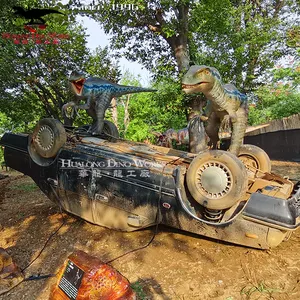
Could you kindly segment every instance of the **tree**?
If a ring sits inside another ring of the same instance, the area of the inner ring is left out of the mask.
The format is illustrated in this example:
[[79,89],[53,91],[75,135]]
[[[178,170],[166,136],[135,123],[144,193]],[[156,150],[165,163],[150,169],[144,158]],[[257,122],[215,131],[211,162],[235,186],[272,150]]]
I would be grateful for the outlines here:
[[118,61],[116,57],[110,53],[109,49],[107,46],[102,49],[99,45],[89,56],[85,63],[84,69],[89,75],[94,76],[105,78],[111,81],[116,83],[120,80],[121,76],[121,72],[119,68]]
[[[108,56],[108,50],[99,48],[94,53],[90,53],[86,46],[86,38],[84,28],[76,23],[74,18],[68,21],[67,16],[53,15],[51,19],[47,19],[48,28],[41,33],[47,35],[52,33],[69,35],[69,39],[63,40],[58,44],[48,44],[31,42],[28,44],[15,44],[10,40],[1,40],[2,50],[2,55],[0,59],[0,91],[2,96],[0,102],[1,111],[11,118],[12,122],[19,124],[25,121],[24,128],[36,123],[40,117],[53,117],[57,119],[63,118],[65,124],[72,125],[74,118],[69,118],[66,116],[61,116],[61,109],[63,104],[73,99],[68,83],[68,77],[72,70],[78,70],[87,72],[93,75],[100,75],[116,80],[119,73],[116,65],[112,63],[112,59]],[[25,20],[17,19],[13,24],[9,23],[4,23],[0,26],[2,31],[24,34],[23,24]],[[6,19],[13,18],[11,9],[6,5]],[[24,6],[26,4],[31,6],[36,5],[36,1],[24,1]],[[42,4],[51,4],[51,1],[43,1]],[[80,119],[75,122],[81,123]]]
[[[172,127],[178,129],[185,126],[186,119],[178,107],[182,107],[181,98],[182,94],[178,94],[178,85],[174,85],[173,81],[167,81],[165,80],[153,86],[158,91],[153,93],[141,93],[133,94],[127,97],[127,95],[117,98],[118,122],[121,137],[136,141],[153,140],[153,131],[160,132]],[[136,77],[127,70],[119,83],[126,85],[141,86],[139,77]],[[170,94],[177,99],[171,103],[168,102]],[[109,112],[107,115],[110,116]]]
[[260,87],[257,91],[257,100],[255,106],[251,105],[249,109],[249,125],[255,125],[261,124],[276,119],[280,119],[300,112],[300,95],[299,91],[294,90],[287,84],[280,84],[269,86],[264,86]]
[[[191,61],[201,64],[213,65],[220,69],[225,81],[233,80],[236,85],[244,91],[253,91],[260,82],[261,78],[280,56],[290,51],[285,42],[285,34],[293,22],[288,18],[283,18],[282,15],[290,13],[294,8],[296,13],[298,8],[295,1],[285,1],[281,0],[260,2],[250,0],[232,1],[228,0],[206,1],[189,1],[185,0],[173,1],[160,1],[156,0],[149,3],[137,0],[132,2],[139,8],[135,10],[124,10],[112,9],[112,1],[105,2],[101,10],[86,12],[102,24],[106,32],[112,34],[112,48],[121,49],[124,55],[133,61],[137,60],[150,70],[154,71],[157,78],[168,74],[180,84],[180,72],[184,72],[188,67]],[[194,97],[189,100],[183,98],[185,112],[191,107],[189,117],[199,113],[201,109],[201,97]],[[189,139],[196,139],[195,133]],[[124,4],[125,0],[117,3]]]
[[[289,55],[295,56],[296,52],[294,48],[290,46],[288,35],[298,22],[299,18],[299,8],[295,1],[286,1],[282,0],[270,1],[263,1],[241,0],[236,1],[222,0],[217,0],[209,7],[206,1],[202,1],[196,6],[193,21],[191,21],[194,27],[195,45],[193,45],[196,54],[194,60],[203,64],[213,65],[220,70],[224,81],[230,81],[245,92],[251,92],[267,81],[271,70],[280,58]],[[215,12],[220,9],[219,13]]]

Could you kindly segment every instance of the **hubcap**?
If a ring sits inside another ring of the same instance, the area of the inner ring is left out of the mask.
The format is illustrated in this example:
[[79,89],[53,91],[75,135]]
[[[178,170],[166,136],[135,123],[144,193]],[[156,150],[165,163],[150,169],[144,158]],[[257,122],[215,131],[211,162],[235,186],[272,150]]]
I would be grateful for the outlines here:
[[54,134],[50,127],[43,125],[38,132],[36,137],[36,141],[39,147],[44,150],[46,151],[51,149],[53,147],[54,143]]
[[221,163],[217,162],[207,162],[201,166],[198,170],[197,175],[197,184],[200,189],[205,195],[207,197],[213,199],[221,198],[227,194],[230,190],[232,186],[232,175],[230,171],[226,166]]

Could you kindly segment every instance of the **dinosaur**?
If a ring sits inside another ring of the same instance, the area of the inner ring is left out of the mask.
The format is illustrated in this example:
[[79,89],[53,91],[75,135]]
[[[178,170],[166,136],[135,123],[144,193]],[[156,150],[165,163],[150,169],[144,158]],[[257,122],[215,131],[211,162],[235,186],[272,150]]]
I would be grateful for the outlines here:
[[201,115],[198,119],[194,118],[189,121],[188,126],[182,129],[177,130],[171,129],[169,129],[163,133],[153,132],[153,134],[157,136],[157,138],[156,145],[170,148],[174,148],[173,147],[172,141],[176,141],[176,145],[189,145],[189,134],[190,128],[188,127],[195,127],[196,125],[198,131],[202,138],[201,139],[202,143],[200,144],[198,148],[202,150],[206,149],[207,148],[206,141],[207,143],[207,138],[205,132],[204,126],[204,122],[208,119],[206,116]]
[[79,101],[83,98],[87,98],[87,102],[83,105],[79,105],[73,101],[63,105],[62,109],[63,115],[68,107],[73,107],[72,115],[77,108],[81,109],[85,109],[89,115],[94,119],[94,123],[90,130],[93,135],[97,135],[102,133],[104,122],[105,113],[110,105],[112,98],[120,96],[127,94],[143,92],[153,92],[157,91],[153,89],[131,86],[119,85],[108,80],[96,77],[91,77],[87,78],[81,73],[74,71],[70,76],[69,81],[71,85],[72,90]]
[[188,145],[189,143],[189,139],[188,128],[186,127],[187,128],[179,129],[180,130],[169,129],[163,133],[152,132],[157,136],[158,139],[156,143],[159,146],[167,147],[169,148],[173,148],[172,141],[174,140],[176,141],[176,145],[183,145],[181,144]]
[[247,101],[247,96],[239,92],[233,84],[223,84],[221,77],[217,69],[202,65],[193,65],[182,78],[182,88],[184,92],[188,94],[202,92],[208,100],[206,111],[208,118],[206,128],[206,132],[210,139],[210,144],[214,149],[217,148],[219,137],[218,133],[221,125],[226,127],[226,123],[232,125],[232,136],[229,151],[238,156],[240,147],[242,145],[247,123],[248,116]]
[[13,8],[14,10],[14,14],[18,16],[20,16],[28,20],[31,20],[26,24],[33,24],[34,22],[34,20],[39,20],[41,23],[38,24],[45,24],[45,20],[41,17],[50,14],[56,13],[57,14],[64,14],[56,10],[52,9],[32,9],[26,10],[23,8],[18,6],[14,6]]

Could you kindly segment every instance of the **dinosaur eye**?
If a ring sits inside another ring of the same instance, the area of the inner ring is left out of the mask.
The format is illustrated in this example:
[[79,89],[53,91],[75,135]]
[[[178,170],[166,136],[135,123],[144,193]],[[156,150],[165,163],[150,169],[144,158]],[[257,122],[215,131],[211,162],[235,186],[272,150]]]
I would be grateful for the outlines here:
[[205,75],[209,75],[210,74],[209,70],[206,69],[204,72]]

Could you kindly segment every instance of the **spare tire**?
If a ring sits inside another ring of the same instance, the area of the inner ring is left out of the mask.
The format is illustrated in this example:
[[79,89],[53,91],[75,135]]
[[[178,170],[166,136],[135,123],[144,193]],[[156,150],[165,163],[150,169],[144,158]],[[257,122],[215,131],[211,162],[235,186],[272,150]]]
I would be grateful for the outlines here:
[[255,169],[259,169],[260,171],[270,173],[271,171],[271,163],[270,159],[268,155],[264,150],[257,146],[249,144],[245,144],[240,147],[238,158],[243,162],[247,169],[247,166],[254,167]]
[[108,136],[108,140],[110,141],[114,141],[119,138],[119,133],[118,129],[114,123],[110,121],[106,120],[104,120],[104,124],[102,133]]
[[34,129],[30,142],[31,145],[39,156],[43,158],[50,158],[55,157],[58,152],[62,146],[66,143],[67,137],[63,124],[59,121],[55,119],[51,118],[46,118],[41,120],[40,120]]
[[208,209],[221,210],[229,208],[246,195],[248,179],[246,169],[242,162],[234,155],[232,153],[220,150],[210,150],[201,152],[194,158],[188,169],[186,178],[188,189],[193,198],[200,204]]

